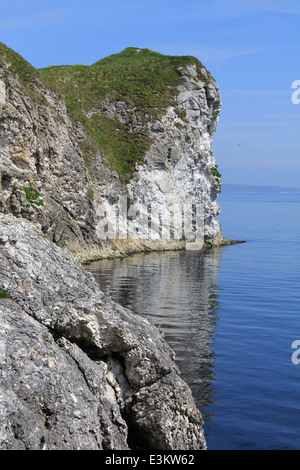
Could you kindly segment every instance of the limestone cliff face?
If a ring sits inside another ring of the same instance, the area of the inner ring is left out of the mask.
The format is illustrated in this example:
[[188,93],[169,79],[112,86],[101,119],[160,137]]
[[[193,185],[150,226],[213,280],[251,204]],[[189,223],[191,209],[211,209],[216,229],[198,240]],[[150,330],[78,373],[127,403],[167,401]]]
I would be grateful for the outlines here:
[[[179,80],[175,88],[176,96],[159,116],[143,115],[133,106],[129,106],[125,99],[97,98],[90,109],[82,109],[82,115],[87,123],[99,115],[126,126],[129,138],[141,132],[149,144],[142,161],[138,161],[130,178],[126,180],[107,163],[107,156],[103,150],[95,147],[90,152],[90,137],[80,119],[75,120],[67,108],[68,100],[59,97],[57,90],[46,84],[41,75],[30,69],[25,80],[14,64],[14,56],[6,52],[1,55],[0,70],[0,174],[1,178],[0,211],[23,217],[40,224],[42,231],[50,240],[67,249],[78,259],[84,260],[147,249],[183,248],[186,244],[185,237],[177,230],[181,222],[183,204],[187,202],[193,207],[200,204],[203,208],[204,235],[206,240],[219,242],[223,239],[218,218],[219,208],[216,199],[220,189],[220,182],[212,149],[212,138],[217,126],[221,104],[219,89],[204,67],[200,71],[193,62],[176,68]],[[157,214],[158,228],[154,234],[148,218],[151,211]],[[167,225],[167,235],[163,233],[162,220]],[[108,226],[117,221],[117,231]],[[79,99],[75,106],[81,107]],[[125,222],[125,233],[121,232]]]
[[198,205],[203,211],[200,226],[189,220],[194,239],[202,228],[205,239],[218,243],[223,239],[217,217],[219,210],[216,198],[220,188],[220,178],[211,148],[212,139],[218,120],[221,103],[217,85],[203,66],[193,58],[174,58],[161,56],[151,51],[132,48],[92,66],[60,67],[42,72],[36,70],[22,58],[0,43],[0,361],[0,447],[4,449],[127,449],[136,447],[150,449],[206,449],[201,416],[174,360],[174,354],[157,329],[137,316],[106,298],[93,278],[76,262],[108,256],[124,255],[138,250],[184,248],[194,243],[181,230],[184,224],[184,205],[188,203],[194,218]]
[[[181,82],[177,99],[177,105],[183,117],[179,117],[174,107],[170,106],[161,120],[149,126],[153,144],[145,156],[145,164],[139,166],[133,179],[128,186],[128,192],[131,198],[137,205],[137,210],[141,202],[142,207],[149,206],[154,202],[160,211],[162,220],[169,218],[171,213],[176,227],[176,217],[181,216],[181,212],[177,210],[188,202],[192,205],[203,204],[204,208],[204,235],[206,239],[213,239],[221,236],[221,229],[217,218],[220,209],[216,201],[217,196],[220,191],[220,182],[211,174],[211,169],[216,167],[216,163],[212,150],[212,138],[217,126],[221,104],[220,94],[216,83],[211,79],[209,84],[204,83],[197,75],[196,67],[191,65],[179,71]],[[172,230],[172,216],[170,223]],[[206,73],[205,68],[201,73]]]
[[[0,111],[0,172],[1,177],[0,210],[5,213],[9,212],[17,216],[21,216],[40,224],[48,238],[66,248],[70,247],[75,239],[84,244],[93,241],[93,219],[95,211],[87,193],[91,179],[79,150],[72,125],[67,115],[66,106],[38,80],[33,83],[30,91],[27,90],[16,75],[10,73],[10,64],[6,63],[0,70],[0,81],[2,88]],[[37,191],[35,195],[31,189]]]

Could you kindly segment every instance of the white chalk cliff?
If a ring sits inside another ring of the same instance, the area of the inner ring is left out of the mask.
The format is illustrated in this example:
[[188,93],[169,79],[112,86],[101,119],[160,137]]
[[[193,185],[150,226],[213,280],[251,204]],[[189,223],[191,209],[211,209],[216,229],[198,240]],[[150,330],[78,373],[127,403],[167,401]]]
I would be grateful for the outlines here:
[[213,78],[197,59],[162,56],[152,51],[130,48],[90,66],[64,66],[38,71],[16,53],[0,42],[0,421],[0,447],[7,450],[36,449],[62,450],[95,449],[206,450],[201,414],[196,408],[191,392],[174,361],[174,353],[155,327],[107,298],[91,275],[78,262],[104,257],[125,255],[140,250],[200,249],[204,241],[211,244],[225,244],[218,219],[219,209],[216,199],[220,189],[220,177],[212,150],[212,138],[217,126],[221,104],[219,90]]
[[[200,246],[204,239],[217,244],[222,243],[222,234],[218,216],[220,209],[216,200],[220,189],[220,179],[212,149],[212,138],[217,126],[221,104],[218,85],[202,65],[201,73],[194,63],[176,68],[179,79],[176,89],[176,99],[165,108],[158,118],[148,115],[142,119],[140,113],[126,103],[126,98],[113,100],[108,98],[97,99],[91,109],[82,111],[86,120],[100,114],[127,126],[129,138],[137,132],[144,132],[150,144],[144,154],[143,161],[136,163],[132,176],[126,182],[106,164],[106,155],[98,148],[94,152],[88,166],[83,146],[89,143],[89,136],[79,120],[74,121],[58,91],[45,84],[41,75],[27,64],[29,77],[25,82],[14,63],[15,54],[5,48],[1,56],[0,83],[0,211],[24,217],[39,224],[48,238],[68,250],[79,260],[85,260],[148,249],[162,249],[183,248],[194,240],[181,233],[184,205],[201,208],[199,227],[192,222],[192,231],[201,230]],[[158,217],[156,221],[148,219],[151,214]],[[127,211],[121,213],[125,202]],[[109,226],[117,224],[117,231]]]
[[[180,92],[177,99],[179,109],[184,112],[185,117],[181,119],[172,106],[168,107],[164,116],[153,125],[149,125],[151,136],[154,142],[145,156],[145,164],[139,166],[133,179],[128,186],[128,192],[138,209],[140,203],[144,208],[155,202],[163,220],[167,220],[170,214],[174,216],[175,227],[180,226],[180,220],[176,224],[176,217],[182,218],[180,208],[187,204],[204,206],[204,237],[208,239],[215,239],[221,236],[220,225],[217,218],[220,208],[216,201],[216,197],[220,191],[220,183],[212,174],[210,170],[217,165],[212,150],[212,138],[218,122],[221,103],[219,90],[215,82],[211,81],[208,85],[198,78],[196,67],[192,65],[180,71],[180,77],[182,84],[178,87]],[[172,216],[169,224],[172,225]]]

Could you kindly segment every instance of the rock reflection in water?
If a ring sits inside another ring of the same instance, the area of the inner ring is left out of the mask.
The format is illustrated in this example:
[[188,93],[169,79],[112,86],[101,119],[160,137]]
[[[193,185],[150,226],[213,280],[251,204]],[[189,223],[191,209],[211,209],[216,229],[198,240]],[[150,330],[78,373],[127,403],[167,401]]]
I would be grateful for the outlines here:
[[103,291],[115,301],[130,309],[135,313],[146,318],[160,329],[164,334],[165,338],[176,353],[176,360],[182,372],[183,378],[189,385],[193,393],[197,405],[201,410],[206,423],[212,420],[212,406],[214,402],[214,354],[212,348],[212,344],[218,319],[218,291],[217,282],[222,252],[222,248],[214,248],[203,253],[186,251],[139,254],[124,259],[103,260],[84,266],[87,270],[91,272],[99,283]]

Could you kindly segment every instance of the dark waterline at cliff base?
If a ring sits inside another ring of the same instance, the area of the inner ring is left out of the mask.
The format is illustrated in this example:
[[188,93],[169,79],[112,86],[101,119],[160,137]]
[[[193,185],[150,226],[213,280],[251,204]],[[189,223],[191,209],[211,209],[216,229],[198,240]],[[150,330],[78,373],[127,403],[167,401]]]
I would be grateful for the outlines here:
[[219,199],[222,210],[221,220],[224,234],[229,238],[247,239],[247,243],[208,250],[200,254],[191,252],[172,252],[135,255],[129,258],[92,263],[87,268],[95,275],[103,290],[115,300],[143,316],[159,327],[174,350],[184,378],[190,386],[197,404],[202,412],[206,422],[205,429],[208,449],[298,449],[300,445],[300,407],[298,395],[300,367],[292,363],[292,342],[300,338],[299,302],[300,230],[299,216],[300,210],[300,194],[241,194],[222,194]]

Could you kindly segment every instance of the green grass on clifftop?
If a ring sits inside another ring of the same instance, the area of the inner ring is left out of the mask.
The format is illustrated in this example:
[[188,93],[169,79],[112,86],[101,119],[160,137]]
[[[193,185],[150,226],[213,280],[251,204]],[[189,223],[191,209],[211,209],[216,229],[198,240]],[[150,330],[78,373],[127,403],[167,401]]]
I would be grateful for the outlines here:
[[[82,112],[80,107],[87,112],[92,109],[97,107],[97,98],[107,98],[112,101],[123,101],[130,107],[135,107],[136,111],[158,117],[165,108],[173,103],[178,93],[176,89],[180,82],[177,70],[190,64],[196,64],[200,75],[203,66],[196,58],[189,56],[167,56],[149,50],[130,47],[121,52],[102,59],[90,66],[81,65],[63,66],[51,66],[40,70],[46,80],[65,97],[68,107],[74,114]],[[80,99],[80,106],[77,105]]]
[[21,56],[0,42],[0,67],[7,67],[13,75],[17,75],[20,81],[23,85],[30,84],[31,81],[39,75],[39,72]]
[[[4,44],[0,42],[0,68],[6,69],[16,78],[17,78],[20,84],[29,94],[33,101],[37,104],[46,104],[47,102],[44,97],[42,92],[37,88],[35,83],[37,80],[41,80],[40,72],[36,69],[29,63],[20,55],[8,47]],[[9,88],[9,84],[5,79],[5,73],[3,78],[7,87]]]
[[[177,87],[180,83],[180,69],[192,64],[196,65],[199,77],[204,81],[211,79],[202,75],[201,70],[203,66],[199,60],[190,56],[166,56],[150,50],[130,47],[120,53],[109,56],[89,66],[83,65],[71,65],[51,66],[37,70],[19,55],[0,42],[0,66],[8,68],[9,72],[17,76],[20,83],[33,99],[43,104],[42,95],[35,84],[38,78],[55,91],[65,101],[70,118],[75,122],[80,122],[90,141],[80,143],[86,165],[91,170],[93,157],[98,150],[102,153],[109,168],[117,172],[125,183],[132,177],[136,163],[142,163],[146,151],[151,147],[151,140],[145,128],[134,126],[134,118],[144,123],[158,119],[171,104],[176,108]],[[116,117],[110,119],[102,106],[105,100],[111,103],[124,102],[129,120],[122,124]]]
[[[208,80],[201,75],[202,63],[192,56],[168,56],[146,49],[138,49],[130,46],[120,53],[102,59],[90,66],[82,65],[73,65],[51,66],[40,70],[45,81],[54,88],[65,101],[69,112],[72,119],[81,123],[91,141],[90,145],[83,144],[83,148],[87,165],[91,162],[93,154],[97,148],[106,156],[106,162],[110,168],[118,173],[123,181],[128,182],[133,173],[136,163],[142,163],[146,151],[150,148],[151,141],[146,131],[140,130],[133,130],[132,121],[135,114],[143,122],[152,119],[153,121],[159,118],[170,104],[176,106],[177,87],[180,83],[179,73],[178,69],[194,63],[203,81]],[[102,106],[103,99],[114,103],[118,101],[124,102],[128,111],[129,121],[123,124],[116,118],[109,118],[105,112],[97,112]],[[90,111],[95,111],[91,118],[86,116]]]

